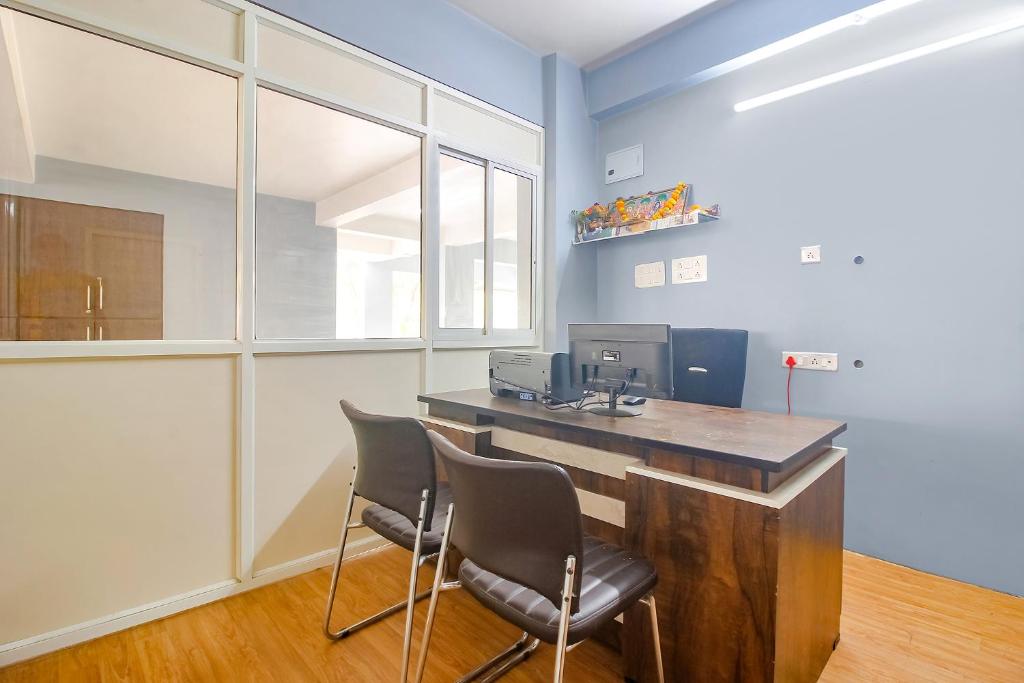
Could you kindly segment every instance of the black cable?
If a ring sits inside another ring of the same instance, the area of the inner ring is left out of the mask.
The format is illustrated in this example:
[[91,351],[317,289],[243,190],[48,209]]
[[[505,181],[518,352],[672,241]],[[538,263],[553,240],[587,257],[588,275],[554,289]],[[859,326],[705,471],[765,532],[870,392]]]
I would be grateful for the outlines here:
[[567,408],[571,408],[576,411],[583,409],[577,406],[588,398],[592,398],[594,393],[585,391],[581,399],[577,402],[567,401],[547,392],[541,392],[534,389],[518,385],[503,379],[499,379],[503,384],[552,400],[561,405],[553,407],[542,401],[538,401],[542,406],[550,410],[558,410]]
[[[543,401],[538,401],[544,408],[553,411],[568,409],[578,412],[595,405],[610,405],[610,399],[587,402],[589,398],[596,396],[598,392],[590,390],[585,390],[581,398],[575,402],[567,401],[547,392],[540,392],[534,389],[518,385],[503,379],[498,379],[504,384],[548,399],[557,403],[554,407]],[[624,385],[618,395],[624,395],[632,385],[635,369],[630,368]]]

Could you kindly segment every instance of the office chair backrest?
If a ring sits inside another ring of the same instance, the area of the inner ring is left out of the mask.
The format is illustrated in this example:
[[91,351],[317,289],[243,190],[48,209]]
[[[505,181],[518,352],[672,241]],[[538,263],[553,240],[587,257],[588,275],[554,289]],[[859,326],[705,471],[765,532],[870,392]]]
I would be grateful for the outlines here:
[[748,335],[747,330],[702,328],[672,328],[673,360],[673,399],[679,401],[737,408],[741,406],[745,381]]
[[452,543],[471,561],[489,571],[534,590],[560,608],[567,557],[571,555],[578,561],[574,578],[572,612],[578,611],[578,595],[583,572],[582,526],[580,509],[575,489],[565,470],[553,464],[509,461],[485,458],[465,453],[440,434],[431,431],[428,435],[442,458],[452,491],[455,513],[452,530]]
[[357,467],[354,489],[359,496],[401,513],[415,526],[418,522],[423,489],[429,490],[425,519],[425,530],[430,530],[436,496],[437,485],[434,455],[424,427],[414,418],[382,416],[362,412],[345,400],[340,400],[341,408],[349,420],[355,434],[357,449]]

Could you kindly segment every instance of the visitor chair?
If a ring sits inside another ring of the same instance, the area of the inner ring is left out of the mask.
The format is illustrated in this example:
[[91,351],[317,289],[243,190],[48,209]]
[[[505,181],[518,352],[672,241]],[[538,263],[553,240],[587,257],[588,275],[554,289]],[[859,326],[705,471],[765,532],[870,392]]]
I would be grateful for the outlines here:
[[[414,418],[380,416],[362,412],[343,399],[340,404],[354,431],[357,449],[357,460],[345,510],[338,551],[332,574],[323,627],[324,635],[333,640],[340,640],[403,609],[406,615],[400,680],[404,683],[408,674],[415,602],[430,596],[430,591],[416,593],[418,569],[427,561],[437,557],[442,543],[442,534],[451,500],[449,486],[437,483],[434,453],[423,426]],[[412,552],[412,559],[407,600],[341,629],[332,630],[331,621],[349,529],[368,527],[393,543]],[[373,503],[363,510],[360,523],[350,522],[356,496]],[[442,584],[442,589],[458,586],[456,584]]]
[[658,578],[653,564],[610,543],[583,534],[579,504],[574,486],[563,468],[553,464],[492,459],[467,454],[433,431],[428,436],[442,459],[454,497],[448,512],[416,675],[417,683],[423,679],[447,550],[453,544],[465,557],[458,571],[461,584],[480,604],[524,631],[515,644],[459,680],[465,682],[484,676],[490,682],[529,657],[542,641],[556,646],[554,682],[562,682],[566,652],[639,601],[647,605],[653,636],[659,682],[664,680],[653,590]]

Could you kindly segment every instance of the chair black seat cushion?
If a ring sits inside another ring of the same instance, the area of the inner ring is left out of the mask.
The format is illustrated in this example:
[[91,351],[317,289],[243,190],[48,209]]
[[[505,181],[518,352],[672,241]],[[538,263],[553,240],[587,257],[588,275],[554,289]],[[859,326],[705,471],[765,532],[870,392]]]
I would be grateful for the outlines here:
[[[388,540],[410,551],[414,550],[417,526],[399,512],[375,503],[364,509],[361,516],[364,524]],[[442,542],[443,532],[447,517],[448,508],[452,500],[451,492],[447,483],[439,481],[430,531],[424,531],[421,549],[423,556],[439,552]]]
[[[584,555],[582,559],[583,577],[578,612],[571,616],[568,637],[568,645],[588,638],[600,627],[649,593],[657,582],[655,567],[645,559],[634,557],[621,548],[594,537],[585,536],[583,540]],[[484,569],[467,559],[461,564],[459,574],[463,587],[485,606],[533,636],[549,643],[557,642],[560,611],[551,601],[532,590]]]

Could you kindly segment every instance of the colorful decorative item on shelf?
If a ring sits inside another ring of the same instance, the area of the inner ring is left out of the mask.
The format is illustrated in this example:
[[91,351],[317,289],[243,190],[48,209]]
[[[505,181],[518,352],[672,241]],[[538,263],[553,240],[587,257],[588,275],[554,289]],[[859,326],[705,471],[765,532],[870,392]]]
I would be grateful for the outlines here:
[[644,233],[649,231],[713,220],[718,218],[718,204],[706,209],[695,204],[687,206],[691,186],[684,182],[679,182],[674,187],[664,190],[626,198],[619,198],[607,205],[595,204],[581,211],[574,211],[572,215],[575,225],[574,244]]

